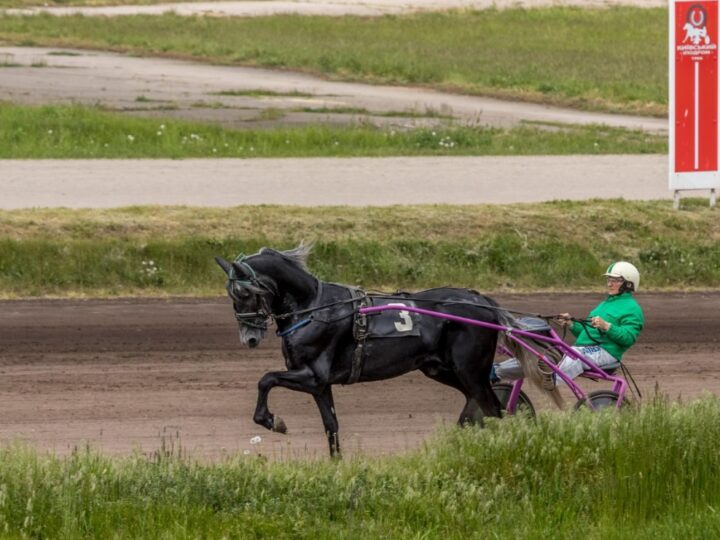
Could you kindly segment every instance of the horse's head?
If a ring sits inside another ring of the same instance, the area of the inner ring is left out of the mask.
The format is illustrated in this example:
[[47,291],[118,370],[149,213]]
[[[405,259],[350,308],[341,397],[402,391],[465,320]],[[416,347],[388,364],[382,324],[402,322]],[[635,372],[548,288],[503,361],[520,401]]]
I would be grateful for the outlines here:
[[245,257],[240,256],[232,264],[221,257],[215,257],[216,262],[224,270],[228,277],[226,287],[228,294],[232,300],[236,319],[239,325],[240,342],[252,348],[256,347],[264,337],[267,329],[267,321],[271,317],[270,304],[271,290],[263,284],[253,268],[245,261]]

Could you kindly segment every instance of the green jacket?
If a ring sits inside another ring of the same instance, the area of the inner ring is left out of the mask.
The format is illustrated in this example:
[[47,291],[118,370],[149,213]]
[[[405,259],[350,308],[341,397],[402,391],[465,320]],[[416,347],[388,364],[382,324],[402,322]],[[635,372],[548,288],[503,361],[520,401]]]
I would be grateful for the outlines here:
[[[618,295],[609,296],[591,311],[588,317],[588,324],[584,326],[575,321],[571,327],[571,331],[576,337],[575,346],[599,345],[620,362],[623,355],[635,342],[644,325],[644,316],[642,310],[630,291]],[[597,316],[612,324],[608,332],[603,332],[590,326],[589,319]]]

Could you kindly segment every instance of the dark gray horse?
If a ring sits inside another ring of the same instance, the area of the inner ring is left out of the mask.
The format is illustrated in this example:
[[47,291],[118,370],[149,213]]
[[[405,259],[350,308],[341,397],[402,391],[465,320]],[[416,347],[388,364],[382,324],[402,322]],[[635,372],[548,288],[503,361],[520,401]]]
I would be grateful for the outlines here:
[[[319,409],[327,436],[331,455],[339,453],[338,423],[333,402],[332,385],[388,379],[418,369],[430,378],[459,390],[467,400],[459,418],[459,424],[479,422],[484,416],[500,417],[500,405],[490,385],[489,376],[498,340],[498,331],[403,311],[388,310],[381,315],[362,316],[357,313],[360,306],[394,303],[413,305],[472,319],[513,327],[514,318],[489,297],[467,289],[439,288],[413,293],[399,293],[395,295],[366,295],[361,289],[320,281],[307,270],[305,263],[310,248],[302,245],[292,250],[280,251],[264,248],[254,255],[240,257],[231,263],[219,257],[215,259],[228,276],[227,289],[233,303],[242,343],[251,347],[257,346],[265,334],[268,320],[275,319],[287,370],[266,373],[259,382],[259,392],[254,421],[270,430],[285,433],[286,423],[268,410],[268,396],[271,389],[278,386],[311,394]],[[512,340],[504,340],[504,345],[521,359],[527,374],[537,379],[536,366]]]

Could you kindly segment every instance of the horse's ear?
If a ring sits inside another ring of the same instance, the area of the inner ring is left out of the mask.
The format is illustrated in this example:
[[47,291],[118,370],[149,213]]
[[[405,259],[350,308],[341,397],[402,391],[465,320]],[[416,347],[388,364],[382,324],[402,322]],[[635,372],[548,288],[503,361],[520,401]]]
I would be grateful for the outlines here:
[[248,280],[253,277],[246,269],[243,265],[232,262],[232,269],[234,269],[234,276],[238,279],[246,278]]
[[215,260],[217,263],[223,270],[227,275],[229,275],[232,268],[232,267],[231,263],[230,263],[221,257],[217,256],[216,255]]

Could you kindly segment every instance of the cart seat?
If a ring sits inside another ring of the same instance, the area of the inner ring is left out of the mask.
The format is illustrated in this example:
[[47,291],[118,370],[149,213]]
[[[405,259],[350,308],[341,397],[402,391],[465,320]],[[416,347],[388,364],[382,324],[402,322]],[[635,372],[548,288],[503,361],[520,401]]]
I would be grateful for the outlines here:
[[[614,363],[598,368],[608,375],[613,375],[616,370],[620,368],[621,364],[619,361]],[[591,380],[596,381],[598,380],[597,376],[594,376],[593,372],[589,371],[584,371],[581,375]]]
[[534,317],[524,317],[516,319],[517,326],[522,330],[530,332],[543,334],[550,332],[551,328],[546,320]]

